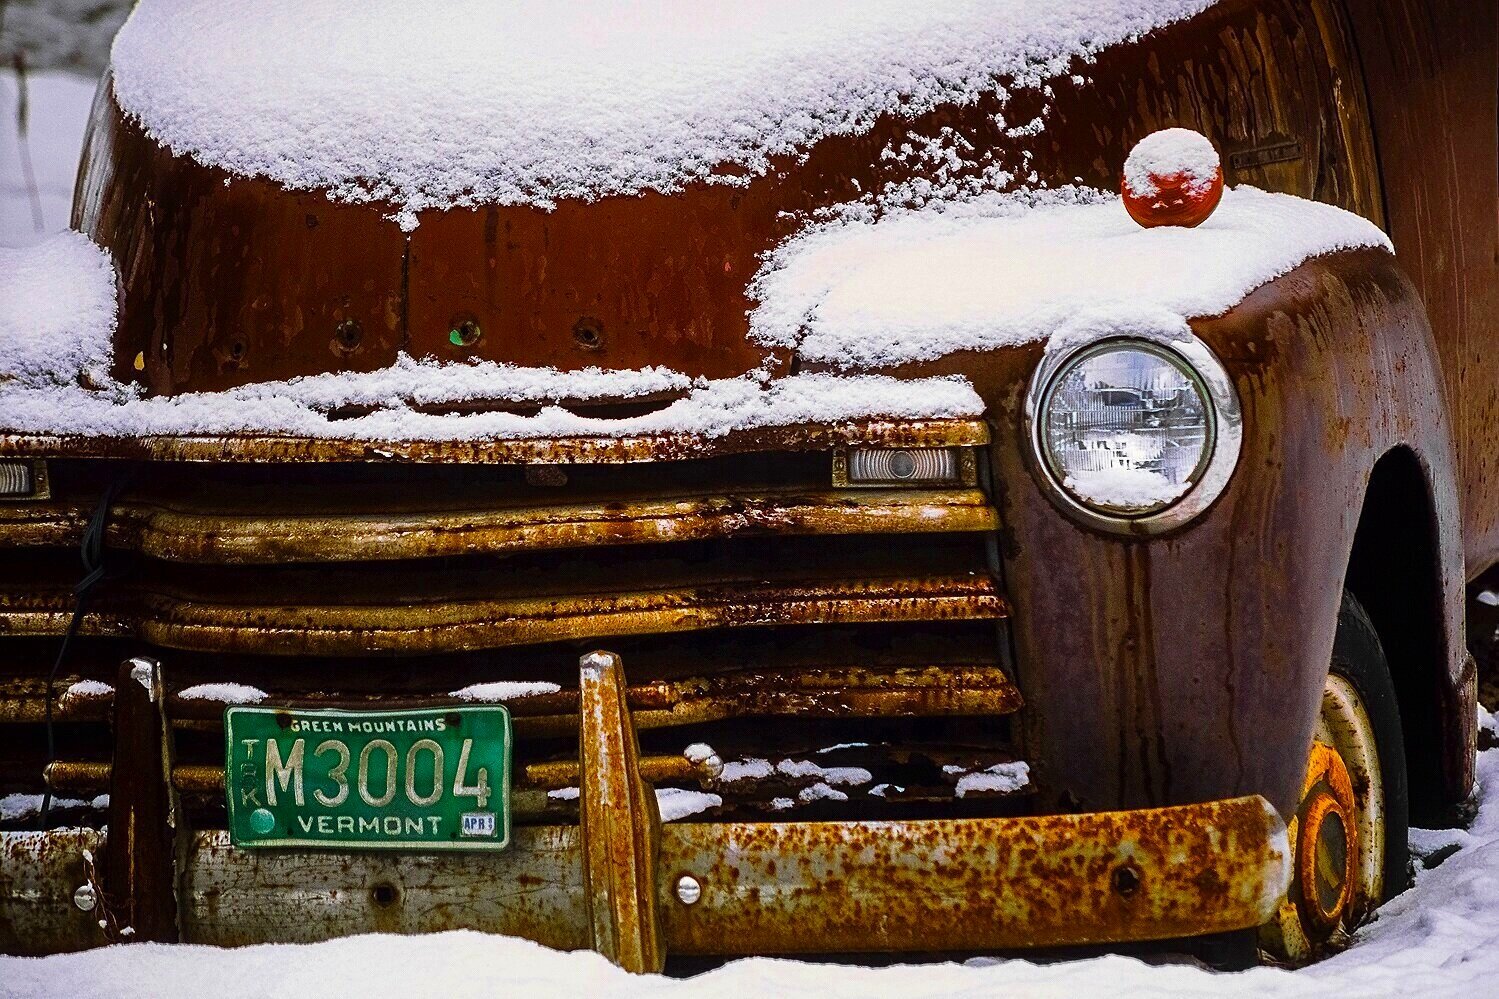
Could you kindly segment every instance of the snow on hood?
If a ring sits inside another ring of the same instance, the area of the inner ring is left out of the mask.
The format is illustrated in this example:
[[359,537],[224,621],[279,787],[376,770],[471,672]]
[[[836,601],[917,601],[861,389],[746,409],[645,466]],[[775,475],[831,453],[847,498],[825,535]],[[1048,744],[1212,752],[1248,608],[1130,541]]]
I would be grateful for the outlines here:
[[[684,434],[715,438],[740,430],[849,421],[867,418],[928,419],[973,417],[982,413],[982,401],[963,378],[896,379],[877,375],[808,374],[770,380],[763,372],[710,382],[658,367],[635,370],[529,368],[490,362],[448,363],[404,357],[388,368],[371,372],[340,372],[248,385],[220,392],[142,398],[137,387],[114,382],[109,375],[116,316],[114,271],[106,254],[80,234],[68,232],[32,249],[0,249],[0,432],[92,436],[283,434],[317,438],[382,441],[445,441]],[[563,402],[636,398],[664,393],[678,396],[654,412],[626,419],[604,419],[566,409]],[[412,407],[495,399],[540,406],[534,415],[498,411],[463,414],[430,413]],[[354,418],[338,418],[334,411],[347,406],[371,407],[373,412]]]
[[[751,316],[751,336],[843,370],[773,379],[763,372],[707,382],[664,369],[559,371],[485,362],[458,364],[408,358],[376,372],[338,372],[207,393],[147,398],[105,376],[114,321],[114,275],[105,256],[80,236],[68,233],[34,251],[3,251],[0,287],[0,431],[105,436],[269,433],[345,440],[436,441],[689,434],[713,439],[735,431],[869,418],[937,419],[981,416],[983,401],[962,377],[895,379],[869,369],[1040,340],[1148,330],[1184,335],[1189,319],[1220,314],[1257,287],[1321,253],[1364,247],[1391,249],[1387,237],[1370,222],[1331,206],[1243,187],[1228,191],[1215,215],[1199,228],[1141,228],[1129,219],[1116,197],[1082,189],[989,196],[889,215],[880,221],[842,220],[816,226],[772,254],[753,286],[761,303]],[[675,394],[656,411],[624,419],[603,419],[566,408],[567,401],[633,398]],[[440,414],[414,408],[474,400],[535,403],[541,411]],[[352,419],[334,411],[352,405],[373,409]]]
[[751,289],[761,303],[751,316],[751,336],[764,343],[797,349],[805,360],[847,368],[866,368],[932,360],[957,351],[992,349],[1048,338],[1149,330],[1178,334],[1187,331],[1187,319],[1220,315],[1257,288],[1315,256],[1339,250],[1370,247],[1393,250],[1380,228],[1341,208],[1241,186],[1226,192],[1217,211],[1199,228],[1142,228],[1130,219],[1117,195],[1077,188],[1015,194],[990,194],[967,202],[894,213],[878,221],[842,220],[811,228],[773,253]]
[[699,178],[730,182],[766,172],[770,157],[803,150],[823,137],[865,130],[880,114],[916,115],[944,102],[970,102],[980,93],[1038,84],[1102,49],[1201,11],[1215,0],[837,0],[657,0],[629,3],[612,0],[457,0],[428,4],[399,0],[262,0],[143,0],[116,39],[112,54],[117,99],[159,142],[208,164],[349,200],[385,199],[395,203],[403,228],[415,227],[417,211],[483,203],[549,205],[557,199],[675,190]]

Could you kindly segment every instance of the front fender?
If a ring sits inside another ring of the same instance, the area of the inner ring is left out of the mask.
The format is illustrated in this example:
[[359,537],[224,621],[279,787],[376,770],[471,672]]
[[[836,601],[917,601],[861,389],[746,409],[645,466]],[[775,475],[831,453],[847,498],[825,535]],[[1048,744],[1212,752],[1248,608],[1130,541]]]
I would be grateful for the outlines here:
[[[1429,522],[1401,526],[1432,535],[1442,635],[1428,662],[1449,711],[1463,710],[1462,563],[1453,441],[1434,343],[1420,299],[1392,256],[1363,250],[1315,259],[1253,292],[1228,313],[1192,325],[1230,370],[1245,413],[1243,451],[1228,489],[1204,515],[1171,535],[1143,540],[1109,536],[1084,529],[1053,505],[1038,487],[1027,458],[1021,411],[1026,381],[1041,356],[1040,345],[1001,354],[950,359],[951,370],[967,370],[987,400],[995,427],[992,460],[1003,525],[1003,567],[1015,610],[1013,637],[1020,683],[1030,705],[1027,750],[1058,809],[1136,808],[1261,793],[1286,815],[1296,806],[1332,649],[1340,598],[1372,468],[1392,448],[1410,448],[1424,473],[1431,503]],[[1445,775],[1455,794],[1466,793],[1470,772]],[[1442,753],[1448,769],[1463,767],[1461,746]],[[1450,742],[1472,726],[1442,724]]]

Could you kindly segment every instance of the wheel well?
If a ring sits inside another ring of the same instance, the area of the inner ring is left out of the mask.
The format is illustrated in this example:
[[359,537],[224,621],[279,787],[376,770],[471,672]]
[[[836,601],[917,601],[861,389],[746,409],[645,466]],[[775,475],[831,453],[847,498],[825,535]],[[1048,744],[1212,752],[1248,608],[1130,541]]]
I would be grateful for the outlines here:
[[1449,804],[1444,795],[1441,705],[1445,655],[1439,560],[1433,499],[1418,458],[1409,448],[1399,447],[1382,456],[1370,476],[1350,558],[1345,585],[1366,609],[1377,631],[1390,668],[1400,710],[1405,746],[1412,824],[1435,821]]

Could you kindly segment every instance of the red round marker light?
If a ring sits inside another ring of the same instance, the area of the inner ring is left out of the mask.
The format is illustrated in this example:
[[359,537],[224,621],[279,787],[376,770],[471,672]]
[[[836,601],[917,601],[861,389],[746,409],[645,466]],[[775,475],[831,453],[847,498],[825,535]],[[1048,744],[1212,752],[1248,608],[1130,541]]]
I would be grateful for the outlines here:
[[1138,143],[1131,152],[1124,166],[1121,189],[1125,207],[1132,218],[1143,227],[1175,226],[1196,227],[1209,218],[1222,199],[1224,182],[1220,158],[1212,143],[1199,132],[1181,128],[1172,128],[1153,133]]

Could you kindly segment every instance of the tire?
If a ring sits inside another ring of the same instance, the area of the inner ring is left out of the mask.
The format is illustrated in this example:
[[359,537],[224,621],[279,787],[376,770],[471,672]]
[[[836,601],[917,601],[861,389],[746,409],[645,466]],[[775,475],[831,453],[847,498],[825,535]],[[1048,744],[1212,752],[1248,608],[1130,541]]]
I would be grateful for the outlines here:
[[1408,787],[1402,725],[1394,685],[1378,634],[1356,597],[1344,591],[1334,645],[1300,805],[1288,824],[1294,861],[1292,882],[1275,915],[1258,933],[1261,948],[1280,964],[1304,964],[1335,946],[1384,902],[1403,891],[1408,883]]
[[1383,886],[1379,904],[1405,891],[1409,878],[1409,796],[1403,731],[1394,684],[1378,634],[1366,611],[1353,595],[1344,591],[1331,663],[1331,673],[1349,682],[1362,701],[1373,729],[1382,778],[1384,843]]

